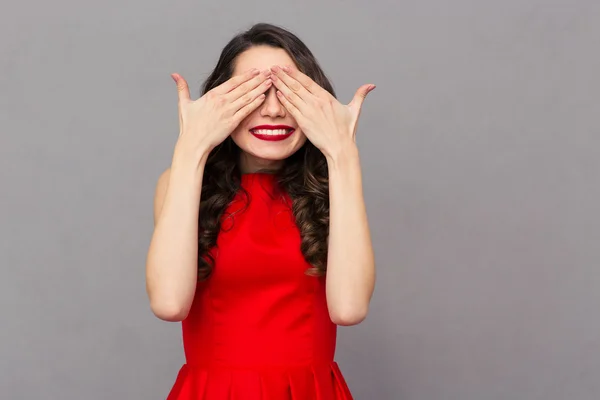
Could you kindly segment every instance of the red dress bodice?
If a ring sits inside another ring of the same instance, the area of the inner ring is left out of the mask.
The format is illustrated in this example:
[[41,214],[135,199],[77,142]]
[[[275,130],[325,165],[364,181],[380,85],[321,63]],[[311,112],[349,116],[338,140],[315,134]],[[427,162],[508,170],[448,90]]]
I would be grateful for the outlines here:
[[292,215],[289,198],[279,192],[273,175],[262,173],[243,174],[241,184],[248,194],[248,198],[241,191],[226,210],[215,248],[211,252],[215,261],[211,277],[199,283],[189,316],[181,323],[186,362],[182,367],[167,400],[352,400],[351,394],[334,357],[336,342],[336,326],[329,318],[325,293],[325,278],[307,275],[306,270],[311,267],[304,259],[300,249],[301,237]]

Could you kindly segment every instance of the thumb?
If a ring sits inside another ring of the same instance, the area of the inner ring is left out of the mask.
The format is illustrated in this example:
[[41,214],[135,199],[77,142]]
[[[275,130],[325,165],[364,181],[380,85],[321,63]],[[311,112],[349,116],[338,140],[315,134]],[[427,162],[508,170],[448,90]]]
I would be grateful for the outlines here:
[[351,109],[352,108],[355,109],[360,110],[365,99],[368,93],[372,91],[376,86],[373,84],[365,84],[358,88],[352,100],[349,105]]
[[176,73],[172,73],[174,74],[171,74],[172,79],[174,80],[177,86],[178,95],[179,101],[188,100],[190,100],[190,96],[189,89],[188,85],[185,79],[180,75]]

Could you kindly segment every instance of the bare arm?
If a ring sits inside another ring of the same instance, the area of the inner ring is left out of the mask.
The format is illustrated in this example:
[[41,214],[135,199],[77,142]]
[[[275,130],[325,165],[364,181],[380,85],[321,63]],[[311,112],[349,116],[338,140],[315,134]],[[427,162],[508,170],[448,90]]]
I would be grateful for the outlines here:
[[238,124],[265,100],[264,92],[271,86],[270,72],[250,70],[233,77],[195,101],[191,100],[187,83],[179,74],[171,75],[177,84],[180,127],[179,138],[175,147],[171,168],[161,174],[157,183],[154,202],[154,229],[149,248],[146,263],[146,287],[152,311],[159,318],[168,321],[181,321],[187,317],[194,298],[197,280],[198,240],[198,222],[203,174],[208,154],[216,146],[228,137]]
[[152,311],[158,318],[168,321],[181,321],[187,316],[195,293],[197,278],[198,236],[198,217],[205,157],[201,158],[200,162],[180,153],[176,149],[171,168],[161,174],[157,184],[154,205],[154,230],[149,248],[146,266],[146,287]]
[[366,317],[375,282],[375,263],[363,194],[361,171],[358,150],[352,144],[333,157],[328,157],[330,197],[330,225],[326,287],[328,306],[331,320],[339,325],[354,325],[360,323]]
[[271,68],[275,74],[272,78],[281,102],[294,117],[306,136],[327,158],[329,181],[330,217],[326,285],[327,306],[331,320],[338,325],[351,325],[358,324],[366,317],[374,288],[375,276],[375,263],[363,195],[361,169],[355,139],[356,129],[362,103],[369,92],[376,87],[371,84],[363,85],[357,90],[353,99],[348,105],[343,105],[333,96],[296,68],[289,66]]

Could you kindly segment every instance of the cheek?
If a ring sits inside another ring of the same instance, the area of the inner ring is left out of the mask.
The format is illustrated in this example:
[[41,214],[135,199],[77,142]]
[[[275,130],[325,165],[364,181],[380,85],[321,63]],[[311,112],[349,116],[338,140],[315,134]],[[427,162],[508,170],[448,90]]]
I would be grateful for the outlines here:
[[240,124],[230,135],[231,139],[241,148],[245,150],[246,146],[243,141],[247,141],[250,139],[249,138],[246,134],[246,129],[244,129]]
[[245,125],[240,124],[232,131],[230,135],[233,137],[241,136],[239,135],[248,129],[245,128]]
[[297,140],[300,147],[307,141],[307,138],[302,131],[298,131],[300,132],[295,132],[295,134],[298,134]]

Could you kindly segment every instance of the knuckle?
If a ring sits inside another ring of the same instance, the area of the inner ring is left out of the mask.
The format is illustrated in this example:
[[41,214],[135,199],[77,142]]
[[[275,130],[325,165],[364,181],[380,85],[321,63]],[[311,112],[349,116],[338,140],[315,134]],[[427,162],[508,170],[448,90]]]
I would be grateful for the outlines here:
[[251,103],[252,97],[248,94],[246,94],[242,96],[241,100],[243,104],[248,104],[250,101]]
[[245,83],[240,85],[233,91],[232,90],[231,96],[233,96],[233,98],[240,97],[241,97],[241,95],[249,91],[249,85]]

